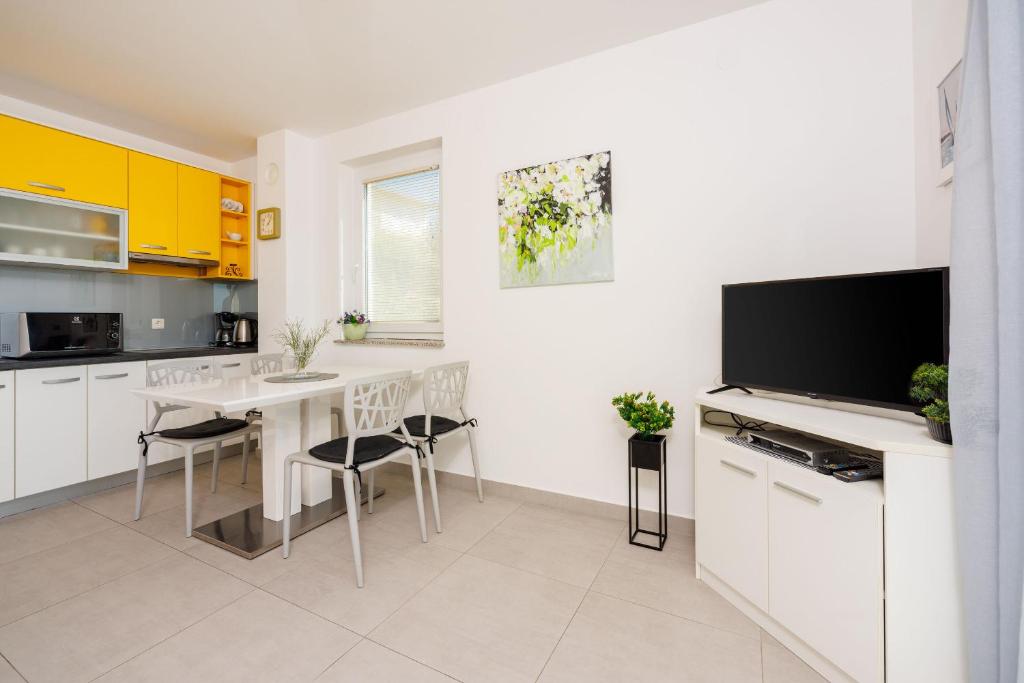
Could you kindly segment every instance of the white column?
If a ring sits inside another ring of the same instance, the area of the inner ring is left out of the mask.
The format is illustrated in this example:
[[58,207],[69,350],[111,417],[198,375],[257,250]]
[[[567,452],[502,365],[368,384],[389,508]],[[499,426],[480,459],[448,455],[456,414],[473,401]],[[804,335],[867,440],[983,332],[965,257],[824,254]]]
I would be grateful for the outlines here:
[[[302,401],[303,434],[302,443],[303,450],[330,440],[331,434],[330,397],[319,397]],[[332,494],[331,471],[320,467],[303,466],[301,478],[301,500],[304,505],[311,506],[330,499]]]
[[[277,521],[283,520],[283,468],[284,460],[288,455],[299,451],[301,447],[301,437],[300,406],[298,402],[294,402],[277,406],[262,408],[262,474],[264,517]],[[300,478],[293,473],[292,490],[291,494],[292,508],[291,513],[299,512],[300,506]]]

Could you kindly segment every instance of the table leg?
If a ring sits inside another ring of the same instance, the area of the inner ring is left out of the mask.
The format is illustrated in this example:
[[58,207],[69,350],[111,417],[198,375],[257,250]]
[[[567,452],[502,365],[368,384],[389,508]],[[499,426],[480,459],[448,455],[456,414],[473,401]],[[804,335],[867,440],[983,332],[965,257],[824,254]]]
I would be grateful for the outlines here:
[[[302,434],[301,444],[302,450],[307,450],[313,446],[330,441],[331,434],[330,397],[325,397],[306,399],[301,402]],[[301,466],[301,501],[303,505],[312,506],[330,499],[332,495],[331,471],[320,467]]]
[[[263,496],[263,515],[268,519],[278,521],[283,520],[283,463],[287,456],[300,450],[302,426],[300,406],[298,402],[262,408],[262,433],[261,444]],[[293,477],[293,482],[291,495],[292,507],[291,513],[299,512],[300,506],[300,477]]]

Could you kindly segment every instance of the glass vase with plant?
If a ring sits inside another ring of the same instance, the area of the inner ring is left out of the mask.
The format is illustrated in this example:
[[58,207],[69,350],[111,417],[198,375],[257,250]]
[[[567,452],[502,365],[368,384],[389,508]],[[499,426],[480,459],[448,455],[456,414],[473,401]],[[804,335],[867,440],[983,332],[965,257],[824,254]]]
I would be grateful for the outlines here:
[[301,321],[287,321],[282,328],[275,332],[274,339],[289,352],[294,358],[296,365],[295,377],[305,377],[311,374],[306,369],[315,357],[318,347],[330,332],[331,322],[326,320],[318,327],[307,330]]
[[925,404],[920,413],[926,418],[930,435],[937,441],[952,444],[948,398],[948,366],[944,364],[938,365],[931,363],[923,363],[912,373],[910,394],[911,398],[920,403]]
[[362,313],[357,310],[350,312],[345,312],[338,321],[343,327],[343,332],[345,340],[361,340],[365,337],[370,320],[366,314]]

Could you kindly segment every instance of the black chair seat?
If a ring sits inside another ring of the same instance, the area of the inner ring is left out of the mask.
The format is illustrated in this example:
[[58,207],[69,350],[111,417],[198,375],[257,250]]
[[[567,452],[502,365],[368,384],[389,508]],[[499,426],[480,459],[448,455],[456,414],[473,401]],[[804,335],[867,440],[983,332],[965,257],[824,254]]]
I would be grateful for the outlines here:
[[[455,430],[462,426],[459,422],[448,418],[437,416],[431,416],[431,435],[435,436]],[[405,426],[411,436],[419,437],[423,437],[427,436],[426,429],[426,415],[418,415],[405,418]]]
[[[380,459],[408,445],[384,433],[376,436],[359,438],[355,443],[353,464],[358,465]],[[321,460],[345,464],[348,445],[348,437],[342,437],[310,448],[309,454]]]
[[159,430],[158,435],[165,438],[182,439],[210,438],[226,434],[246,427],[248,423],[242,419],[234,419],[221,417],[190,425],[184,427]]

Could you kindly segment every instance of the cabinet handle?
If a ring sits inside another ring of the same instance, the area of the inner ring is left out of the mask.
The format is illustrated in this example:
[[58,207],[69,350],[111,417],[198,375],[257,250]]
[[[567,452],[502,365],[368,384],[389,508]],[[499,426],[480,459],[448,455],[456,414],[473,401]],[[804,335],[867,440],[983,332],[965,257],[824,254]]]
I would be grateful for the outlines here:
[[242,364],[240,362],[236,362],[236,363],[227,364],[223,364],[222,367],[225,368],[229,368],[238,367]]
[[794,494],[818,505],[822,504],[822,499],[798,488],[792,486],[779,481],[775,481],[774,486]]
[[720,463],[724,466],[733,470],[739,472],[748,476],[756,478],[757,474],[754,470],[744,467],[730,461],[724,459],[720,459]]
[[200,255],[211,255],[211,251],[201,250],[197,250],[191,249],[187,251],[189,254]]
[[5,389],[6,387],[6,385],[0,384],[0,389]]
[[71,383],[75,382],[80,381],[81,377],[70,377],[72,378],[67,378],[47,380],[43,380],[41,383],[45,385],[53,385]]
[[122,373],[103,375],[99,375],[94,378],[100,380],[107,380],[123,378],[128,377],[129,373],[125,372],[126,373]]
[[149,244],[139,244],[140,248],[150,249],[155,250],[167,250],[167,247],[163,245]]
[[59,186],[51,184],[41,182],[33,181],[28,181],[27,185],[34,187],[56,191],[65,192],[66,188]]

